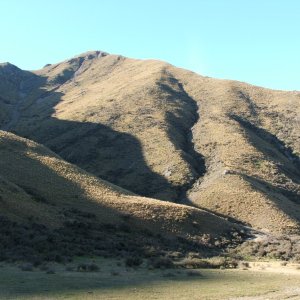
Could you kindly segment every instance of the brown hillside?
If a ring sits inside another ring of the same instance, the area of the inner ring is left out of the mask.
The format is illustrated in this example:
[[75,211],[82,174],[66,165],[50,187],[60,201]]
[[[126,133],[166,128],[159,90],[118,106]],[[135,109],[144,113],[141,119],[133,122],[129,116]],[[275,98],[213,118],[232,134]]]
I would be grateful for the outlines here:
[[[8,130],[43,144],[68,161],[99,177],[140,195],[195,205],[233,218],[259,229],[275,232],[299,232],[299,164],[300,140],[299,135],[300,93],[274,91],[237,82],[212,79],[154,60],[148,61],[135,60],[99,52],[90,52],[58,64],[48,66],[36,72],[18,75],[18,83],[10,88],[12,94],[5,97],[7,114],[0,121],[4,130]],[[6,95],[6,86],[0,86],[0,95]],[[8,78],[6,70],[1,76]]]
[[[233,233],[239,230],[238,227],[208,212],[187,206],[136,196],[134,194],[93,176],[73,165],[64,161],[54,153],[31,141],[0,130],[0,221],[2,225],[0,232],[0,239],[12,227],[9,237],[13,238],[18,235],[15,232],[20,225],[24,232],[31,232],[36,239],[42,236],[46,238],[50,234],[46,230],[62,234],[69,228],[74,230],[66,232],[73,238],[63,242],[69,247],[74,246],[74,239],[80,239],[76,244],[82,246],[86,238],[89,247],[80,251],[93,253],[95,247],[99,247],[107,252],[112,251],[111,247],[117,243],[124,243],[119,251],[126,251],[127,244],[134,243],[146,239],[145,245],[139,244],[139,248],[145,246],[144,251],[149,243],[156,244],[160,247],[165,243],[154,236],[158,234],[164,239],[173,239],[181,238],[184,246],[178,246],[183,249],[196,246],[199,250],[207,253],[206,246],[213,252],[218,249],[211,243],[217,240],[226,238],[227,242]],[[9,245],[2,244],[4,253],[16,245],[10,241]],[[29,226],[36,226],[42,228],[42,232],[37,233]],[[106,243],[97,246],[97,240],[103,241],[109,233]],[[166,242],[166,246],[170,248],[174,242]],[[17,243],[18,237],[13,242]],[[33,249],[35,244],[33,239]]]
[[189,192],[190,199],[199,206],[239,219],[259,229],[274,231],[299,231],[300,177],[299,149],[300,143],[299,127],[300,103],[300,93],[290,92],[274,91],[237,82],[216,80],[208,78],[201,78],[192,73],[180,70],[177,74],[181,79],[190,95],[197,101],[201,118],[193,129],[193,135],[196,148],[205,158],[207,170],[204,177],[200,178]]

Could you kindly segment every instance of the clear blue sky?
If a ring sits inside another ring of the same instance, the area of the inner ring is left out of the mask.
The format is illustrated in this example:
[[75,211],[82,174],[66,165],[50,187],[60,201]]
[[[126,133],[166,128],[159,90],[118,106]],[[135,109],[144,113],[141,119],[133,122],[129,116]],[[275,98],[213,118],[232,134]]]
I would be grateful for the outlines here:
[[300,90],[300,1],[295,0],[151,0],[46,0],[0,0],[0,25],[1,31],[0,62],[8,61],[24,69],[38,69],[47,63],[55,63],[88,50],[101,50],[111,53],[137,58],[153,58],[167,61],[177,66],[183,67],[211,77],[234,79],[276,89]]

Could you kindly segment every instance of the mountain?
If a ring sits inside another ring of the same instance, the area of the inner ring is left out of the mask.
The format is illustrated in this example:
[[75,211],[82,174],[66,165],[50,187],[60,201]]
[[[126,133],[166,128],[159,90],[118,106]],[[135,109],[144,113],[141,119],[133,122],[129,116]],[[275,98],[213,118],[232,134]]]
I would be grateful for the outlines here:
[[[61,208],[73,207],[77,210],[86,209],[104,218],[110,215],[103,207],[118,214],[122,211],[145,224],[148,230],[155,228],[168,232],[175,230],[177,235],[194,236],[205,234],[220,236],[232,226],[237,229],[242,224],[257,230],[274,234],[299,234],[300,224],[300,92],[275,91],[235,81],[207,78],[164,62],[153,60],[137,60],[94,50],[57,64],[49,64],[39,71],[24,71],[8,63],[0,64],[0,110],[1,149],[9,146],[9,158],[1,160],[2,194],[13,196],[6,190],[14,187],[18,192],[11,204],[12,208],[3,210],[5,215],[13,216],[20,220],[29,214],[27,207],[32,207],[32,215],[50,224],[59,222]],[[34,197],[53,204],[44,209],[44,201],[34,201]],[[20,170],[18,159],[12,155],[18,154],[24,165]],[[177,215],[184,216],[182,221],[177,222]],[[65,167],[73,176],[64,174]],[[20,211],[17,202],[25,206]],[[199,225],[195,231],[194,223]]]

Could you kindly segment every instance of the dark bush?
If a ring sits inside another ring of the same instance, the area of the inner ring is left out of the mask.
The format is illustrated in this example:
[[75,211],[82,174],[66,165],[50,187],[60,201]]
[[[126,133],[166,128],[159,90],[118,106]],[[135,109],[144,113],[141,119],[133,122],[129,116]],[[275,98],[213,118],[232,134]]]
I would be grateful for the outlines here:
[[158,268],[162,269],[167,268],[172,268],[174,267],[174,263],[173,262],[170,258],[166,257],[158,257],[150,260],[150,265],[154,268]]
[[20,268],[22,271],[33,271],[34,267],[33,268],[33,264],[29,263],[25,263],[21,265]]
[[187,258],[183,260],[179,263],[179,267],[180,266],[184,268],[192,269],[203,268],[212,268],[211,262],[210,264],[207,260],[205,260],[197,258]]
[[202,275],[200,272],[196,271],[188,271],[186,274],[187,276],[192,277],[201,277]]
[[164,277],[169,278],[176,277],[176,274],[175,274],[171,272],[167,272],[169,273],[165,273],[161,276]]
[[77,271],[80,272],[98,272],[100,269],[96,264],[92,263],[90,264],[82,263],[77,266]]
[[40,265],[39,269],[42,271],[48,271],[49,270],[49,266],[45,264],[41,264],[43,265]]
[[140,266],[143,262],[143,260],[139,257],[129,257],[131,258],[127,258],[125,261],[125,265],[128,267],[136,267]]
[[113,276],[119,276],[120,274],[120,273],[116,271],[112,271],[111,274]]
[[74,271],[74,267],[72,266],[66,266],[65,270],[69,272],[73,272]]
[[49,268],[46,272],[46,274],[55,274],[55,269],[53,268]]

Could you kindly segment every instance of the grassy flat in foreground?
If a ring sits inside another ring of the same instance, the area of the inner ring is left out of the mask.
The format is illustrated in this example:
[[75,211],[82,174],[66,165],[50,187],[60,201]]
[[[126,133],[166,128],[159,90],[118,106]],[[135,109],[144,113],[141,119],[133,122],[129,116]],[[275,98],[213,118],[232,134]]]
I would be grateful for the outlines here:
[[64,266],[55,266],[55,274],[48,274],[44,271],[36,270],[29,272],[22,271],[15,266],[3,265],[0,269],[0,299],[235,299],[241,297],[247,297],[244,299],[285,299],[289,298],[300,299],[300,270],[295,269],[291,272],[284,272],[284,268],[290,267],[282,267],[283,271],[278,270],[274,272],[253,267],[248,270],[210,270],[206,269],[196,270],[149,270],[144,267],[135,270],[126,268],[122,265],[117,266],[117,261],[102,261],[96,264],[100,266],[100,271],[87,273],[72,271],[66,271]]

